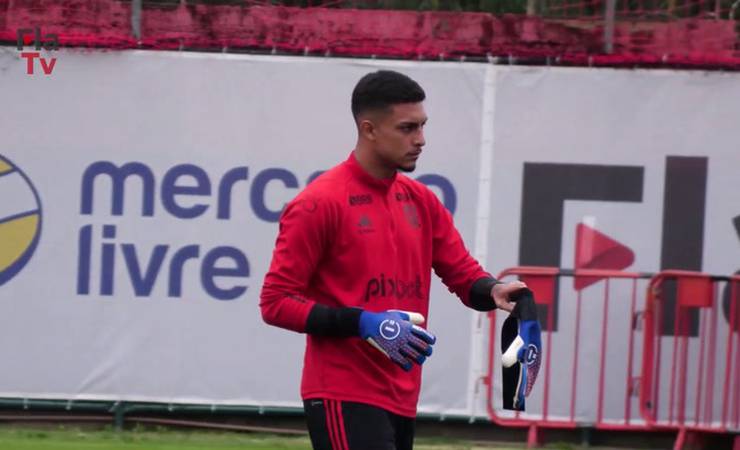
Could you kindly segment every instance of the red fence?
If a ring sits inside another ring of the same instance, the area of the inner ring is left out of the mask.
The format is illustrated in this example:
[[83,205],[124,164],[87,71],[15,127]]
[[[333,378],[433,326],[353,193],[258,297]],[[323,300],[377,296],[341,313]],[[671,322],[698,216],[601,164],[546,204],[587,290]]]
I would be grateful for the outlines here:
[[674,17],[651,20],[615,20],[613,35],[613,54],[605,53],[605,22],[601,17],[559,18],[531,15],[497,15],[475,12],[363,10],[334,8],[304,8],[280,6],[252,6],[253,2],[227,5],[206,5],[195,2],[167,3],[145,1],[137,21],[138,27],[133,27],[131,3],[104,0],[0,0],[0,42],[15,44],[18,29],[38,26],[45,33],[57,34],[61,45],[119,48],[184,49],[279,52],[319,55],[414,58],[439,60],[480,58],[515,63],[609,66],[659,66],[740,69],[740,40],[736,31],[737,21],[724,17]]
[[[645,315],[645,351],[643,355],[643,373],[640,399],[642,415],[650,426],[684,427],[700,431],[719,431],[740,430],[740,338],[738,318],[740,303],[740,276],[722,277],[683,271],[665,271],[652,278],[647,294],[648,300]],[[664,318],[666,309],[672,310],[674,318],[671,337],[666,339]],[[729,321],[726,327],[718,321],[722,307],[725,299]],[[720,418],[715,415],[716,403],[721,403]],[[718,363],[724,366],[723,373],[716,373]],[[692,313],[696,324],[692,328]],[[694,384],[689,383],[688,379],[695,379]]]
[[[496,347],[498,340],[497,313],[489,313],[490,329],[488,371],[486,378],[488,411],[491,420],[502,426],[529,427],[529,446],[538,444],[540,428],[572,428],[587,426],[603,430],[675,430],[679,432],[675,447],[681,448],[687,432],[740,432],[740,277],[722,277],[683,271],[665,271],[656,275],[604,270],[565,270],[554,268],[518,267],[500,273],[502,279],[515,276],[527,283],[534,292],[542,314],[544,358],[537,384],[528,402],[526,415],[501,410],[495,381],[500,378],[500,350]],[[587,306],[592,313],[588,318],[582,312]],[[563,283],[573,279],[573,290]],[[554,376],[554,365],[559,365],[559,376]],[[560,410],[553,415],[553,400]],[[585,357],[592,364],[590,368],[583,365]]]

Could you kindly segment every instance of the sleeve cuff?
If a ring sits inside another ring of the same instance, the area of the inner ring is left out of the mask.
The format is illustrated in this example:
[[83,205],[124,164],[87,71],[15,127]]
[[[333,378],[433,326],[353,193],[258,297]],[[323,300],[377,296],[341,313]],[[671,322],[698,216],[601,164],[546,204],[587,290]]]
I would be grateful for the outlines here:
[[488,277],[484,278],[481,278],[475,281],[471,287],[469,298],[469,307],[478,311],[490,311],[496,309],[496,305],[491,297],[491,290],[495,284],[500,284],[502,283],[492,277]]
[[322,304],[315,304],[312,308],[307,318],[305,330],[309,334],[322,336],[345,337],[359,336],[359,322],[362,309],[345,307],[341,308],[330,307]]

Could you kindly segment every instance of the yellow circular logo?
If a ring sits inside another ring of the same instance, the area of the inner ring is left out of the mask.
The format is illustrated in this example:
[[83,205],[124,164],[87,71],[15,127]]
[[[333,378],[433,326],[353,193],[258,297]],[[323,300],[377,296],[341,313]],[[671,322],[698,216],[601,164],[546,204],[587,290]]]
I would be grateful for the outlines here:
[[0,155],[0,210],[0,286],[6,283],[21,271],[31,258],[38,243],[41,231],[42,213],[40,200],[37,192],[27,175],[4,156]]

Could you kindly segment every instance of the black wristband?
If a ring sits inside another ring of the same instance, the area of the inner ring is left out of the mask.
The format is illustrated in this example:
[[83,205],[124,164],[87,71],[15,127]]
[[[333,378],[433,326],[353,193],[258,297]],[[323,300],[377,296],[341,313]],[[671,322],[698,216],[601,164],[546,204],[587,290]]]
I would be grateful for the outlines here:
[[491,290],[495,284],[502,284],[499,281],[491,277],[487,277],[485,278],[481,278],[475,281],[472,286],[470,291],[469,300],[470,307],[478,311],[490,311],[496,309],[496,305],[491,296]]
[[309,313],[306,324],[306,333],[319,336],[350,337],[359,335],[359,321],[363,309],[343,307],[339,308],[326,306],[321,304],[315,304]]

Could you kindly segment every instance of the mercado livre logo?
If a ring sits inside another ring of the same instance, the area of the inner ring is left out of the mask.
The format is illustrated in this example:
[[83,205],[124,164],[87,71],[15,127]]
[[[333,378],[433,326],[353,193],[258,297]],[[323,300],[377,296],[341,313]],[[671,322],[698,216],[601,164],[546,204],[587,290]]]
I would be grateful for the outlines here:
[[18,274],[30,260],[37,246],[41,234],[42,216],[42,210],[39,196],[29,177],[17,166],[0,153],[0,286],[4,285]]

